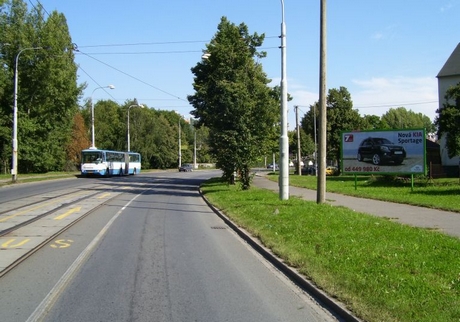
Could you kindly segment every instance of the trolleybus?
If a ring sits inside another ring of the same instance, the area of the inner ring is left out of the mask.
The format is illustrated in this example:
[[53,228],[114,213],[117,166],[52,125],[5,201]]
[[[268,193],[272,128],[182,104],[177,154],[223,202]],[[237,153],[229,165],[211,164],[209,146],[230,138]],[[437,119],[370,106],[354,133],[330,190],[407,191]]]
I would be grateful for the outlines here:
[[106,150],[96,149],[86,149],[81,151],[81,176],[109,176],[116,175],[120,176],[125,175],[134,175],[140,173],[141,169],[141,154],[134,152],[126,152]]

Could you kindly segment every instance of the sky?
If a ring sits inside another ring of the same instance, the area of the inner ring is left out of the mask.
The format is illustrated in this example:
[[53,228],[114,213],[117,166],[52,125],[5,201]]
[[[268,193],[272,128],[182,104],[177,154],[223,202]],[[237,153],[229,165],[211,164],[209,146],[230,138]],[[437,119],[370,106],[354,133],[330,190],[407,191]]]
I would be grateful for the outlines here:
[[[120,104],[136,98],[140,104],[160,110],[173,110],[188,118],[193,107],[187,102],[187,95],[193,94],[193,75],[190,69],[201,60],[202,52],[215,34],[222,16],[237,25],[244,22],[251,33],[265,34],[265,40],[260,49],[267,52],[267,57],[261,60],[265,72],[272,81],[271,86],[280,85],[281,75],[281,33],[282,11],[284,7],[286,30],[286,69],[287,91],[294,99],[288,103],[288,130],[295,129],[295,105],[299,106],[300,119],[319,98],[320,0],[284,0],[284,6],[280,0],[140,0],[27,0],[29,7],[41,4],[48,14],[55,10],[65,15],[72,40],[77,45],[78,82],[87,84],[83,99],[104,100],[111,99]],[[438,88],[436,76],[460,41],[460,0],[351,0],[328,0],[327,5],[327,70],[326,83],[328,89],[344,87],[350,92],[354,107],[362,115],[383,115],[391,108],[403,107],[416,113],[421,113],[434,120],[438,106]],[[115,89],[102,88],[113,84]]]

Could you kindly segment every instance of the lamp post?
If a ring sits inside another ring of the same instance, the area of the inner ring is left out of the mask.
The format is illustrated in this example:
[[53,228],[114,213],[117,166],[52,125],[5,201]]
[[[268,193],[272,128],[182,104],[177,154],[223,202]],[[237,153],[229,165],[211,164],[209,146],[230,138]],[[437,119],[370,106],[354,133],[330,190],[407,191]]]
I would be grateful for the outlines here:
[[12,181],[15,182],[17,181],[17,175],[18,155],[18,151],[17,128],[17,118],[18,110],[17,106],[18,86],[18,63],[20,54],[24,51],[29,50],[35,50],[44,49],[41,47],[32,47],[28,48],[25,48],[19,51],[15,58],[14,86],[14,93],[13,116],[13,126],[12,149],[12,167],[11,171],[12,177]]
[[143,108],[145,107],[141,104],[138,104],[136,99],[134,100],[135,104],[134,105],[130,105],[128,108],[127,123],[127,150],[129,153],[130,149],[130,108],[134,107],[138,107]]
[[284,0],[281,0],[282,12],[281,37],[281,124],[280,147],[280,165],[279,188],[279,194],[280,200],[289,200],[289,164],[288,155],[289,153],[287,127],[287,92],[286,69],[286,30],[284,18]]
[[96,90],[106,88],[113,89],[116,87],[113,85],[107,85],[109,86],[104,86],[98,87],[94,89],[91,95],[91,121],[92,139],[92,144],[90,148],[91,149],[96,149],[95,144],[95,139],[94,120],[94,108],[93,99],[93,95]]

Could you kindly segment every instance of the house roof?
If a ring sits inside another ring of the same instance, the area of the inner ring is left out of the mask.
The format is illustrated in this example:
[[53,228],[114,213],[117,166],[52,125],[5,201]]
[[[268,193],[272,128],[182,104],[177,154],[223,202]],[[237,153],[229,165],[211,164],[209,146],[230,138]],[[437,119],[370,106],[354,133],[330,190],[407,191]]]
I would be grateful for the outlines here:
[[459,43],[454,50],[440,71],[436,77],[456,76],[460,75],[460,43]]

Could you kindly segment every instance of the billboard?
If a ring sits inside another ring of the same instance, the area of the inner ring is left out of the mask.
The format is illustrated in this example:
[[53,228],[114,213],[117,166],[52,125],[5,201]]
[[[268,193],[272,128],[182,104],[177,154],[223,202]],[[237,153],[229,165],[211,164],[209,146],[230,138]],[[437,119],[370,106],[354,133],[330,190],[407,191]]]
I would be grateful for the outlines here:
[[341,134],[342,173],[347,174],[426,174],[426,142],[424,129],[406,129],[402,130],[387,130],[365,131],[343,131]]

